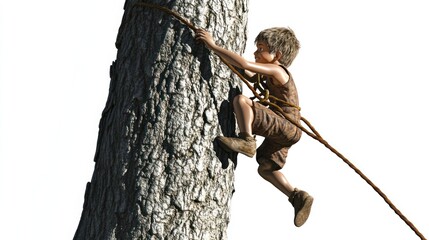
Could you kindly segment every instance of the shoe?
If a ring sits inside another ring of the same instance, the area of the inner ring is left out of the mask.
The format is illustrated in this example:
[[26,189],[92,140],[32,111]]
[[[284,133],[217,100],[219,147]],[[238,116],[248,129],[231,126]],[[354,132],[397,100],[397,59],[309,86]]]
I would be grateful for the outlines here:
[[293,207],[294,207],[295,211],[294,223],[296,227],[299,227],[303,225],[307,220],[310,214],[311,209],[313,201],[313,197],[311,196],[306,192],[295,188],[294,192],[292,194],[289,198],[289,203],[290,201]]
[[217,139],[220,143],[221,147],[225,149],[227,151],[231,151],[240,153],[245,155],[249,157],[253,157],[255,155],[256,151],[256,141],[255,137],[254,137],[248,133],[244,132],[240,133],[238,138],[230,137],[218,136]]

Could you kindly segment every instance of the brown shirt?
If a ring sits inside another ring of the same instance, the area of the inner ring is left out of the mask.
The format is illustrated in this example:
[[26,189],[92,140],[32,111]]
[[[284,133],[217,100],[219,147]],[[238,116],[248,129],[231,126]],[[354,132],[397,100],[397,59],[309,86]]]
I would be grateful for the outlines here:
[[[269,77],[266,81],[267,88],[269,91],[270,95],[275,96],[275,97],[299,107],[299,102],[297,89],[292,76],[288,70],[285,67],[281,66],[286,72],[289,76],[288,82],[283,85],[275,85],[279,84]],[[297,121],[300,119],[300,114],[299,110],[294,107],[289,106],[280,102],[272,100],[272,102],[276,104],[281,107],[284,112],[291,118]],[[269,108],[276,112],[278,111],[274,107]],[[277,114],[281,115],[280,113]]]

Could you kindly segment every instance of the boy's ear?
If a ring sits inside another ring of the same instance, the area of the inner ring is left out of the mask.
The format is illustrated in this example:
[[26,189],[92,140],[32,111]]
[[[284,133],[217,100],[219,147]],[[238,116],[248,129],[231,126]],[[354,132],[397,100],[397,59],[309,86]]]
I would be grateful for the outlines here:
[[275,59],[276,57],[276,61],[277,60],[281,59],[282,55],[283,54],[279,51],[277,51],[276,54]]

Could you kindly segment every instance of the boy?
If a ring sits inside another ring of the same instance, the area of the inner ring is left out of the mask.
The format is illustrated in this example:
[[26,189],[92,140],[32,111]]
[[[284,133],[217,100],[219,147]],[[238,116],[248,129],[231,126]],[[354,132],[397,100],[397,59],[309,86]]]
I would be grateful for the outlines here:
[[[292,124],[279,113],[242,95],[237,95],[233,101],[234,111],[240,131],[238,138],[219,136],[217,138],[221,145],[226,150],[240,153],[252,158],[256,151],[256,141],[252,134],[263,136],[264,140],[257,150],[256,159],[259,164],[258,173],[266,180],[271,183],[288,197],[295,210],[294,224],[298,227],[302,226],[308,218],[311,209],[313,198],[306,192],[293,187],[279,170],[284,166],[289,148],[301,138],[301,130]],[[292,30],[287,28],[269,28],[259,33],[255,40],[257,49],[254,53],[255,62],[248,61],[239,55],[217,45],[210,34],[202,29],[197,30],[195,39],[204,41],[206,46],[232,65],[245,70],[247,75],[255,73],[252,77],[259,77],[265,81],[270,94],[280,99],[298,106],[298,97],[296,88],[292,77],[287,69],[297,55],[300,45]],[[288,116],[299,123],[300,117],[299,110],[279,102],[277,103]]]

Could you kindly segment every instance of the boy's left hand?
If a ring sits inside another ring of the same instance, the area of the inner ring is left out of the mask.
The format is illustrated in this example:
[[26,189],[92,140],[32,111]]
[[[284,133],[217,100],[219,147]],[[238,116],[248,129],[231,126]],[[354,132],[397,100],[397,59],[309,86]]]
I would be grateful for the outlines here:
[[201,40],[205,43],[208,48],[213,49],[216,45],[216,44],[213,38],[210,33],[203,29],[198,29],[196,32],[196,38],[197,40]]

